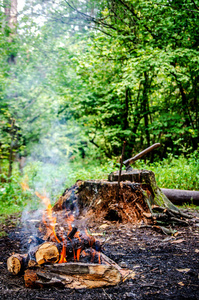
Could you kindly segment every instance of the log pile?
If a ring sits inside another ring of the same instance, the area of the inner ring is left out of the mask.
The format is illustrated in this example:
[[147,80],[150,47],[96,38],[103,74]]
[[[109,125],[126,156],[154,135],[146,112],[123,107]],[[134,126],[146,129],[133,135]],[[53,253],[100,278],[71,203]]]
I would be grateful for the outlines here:
[[[102,253],[98,253],[98,256],[100,256],[100,263],[74,262],[50,264],[45,265],[43,268],[39,268],[38,266],[34,268],[25,270],[24,276],[25,286],[28,288],[39,288],[53,286],[72,288],[76,289],[87,288],[92,288],[110,286],[115,285],[130,278],[134,278],[135,273],[130,270],[126,269],[122,269],[119,265]],[[85,257],[90,255],[92,257],[97,253],[91,248],[86,250],[86,253],[80,254]]]
[[14,254],[7,259],[7,270],[14,275],[24,274],[25,286],[29,288],[39,288],[49,286],[56,286],[79,289],[84,288],[104,287],[106,286],[118,284],[122,279],[127,279],[130,274],[132,275],[130,270],[124,270],[118,265],[101,252],[101,245],[99,241],[96,241],[94,237],[87,234],[80,234],[74,226],[71,231],[63,241],[59,243],[50,241],[45,241],[40,238],[36,239],[39,244],[37,246],[31,247],[28,254]]
[[24,272],[24,276],[25,286],[28,288],[40,288],[50,286],[55,286],[79,289],[82,288],[88,288],[103,287],[117,284],[130,276],[132,277],[131,270],[123,269],[105,255],[91,248],[81,252],[80,257],[90,261],[97,257],[98,263],[75,261],[77,262],[72,262],[58,263],[62,254],[60,253],[58,247],[53,243],[45,242],[39,246],[34,251],[35,263],[30,265],[30,255],[25,255],[15,254],[8,258],[7,263],[8,271],[15,275]]
[[40,240],[40,241],[44,241],[43,242],[33,247],[29,250],[28,254],[14,254],[8,258],[7,263],[7,267],[8,271],[15,275],[19,273],[24,271],[28,267],[35,267],[50,263],[50,264],[66,262],[67,260],[71,261],[72,260],[79,261],[80,256],[81,252],[87,249],[91,248],[97,253],[101,248],[100,242],[95,240],[95,238],[89,235],[78,235],[78,238],[73,236],[71,240],[71,234],[69,234],[66,239],[62,242],[58,243]]

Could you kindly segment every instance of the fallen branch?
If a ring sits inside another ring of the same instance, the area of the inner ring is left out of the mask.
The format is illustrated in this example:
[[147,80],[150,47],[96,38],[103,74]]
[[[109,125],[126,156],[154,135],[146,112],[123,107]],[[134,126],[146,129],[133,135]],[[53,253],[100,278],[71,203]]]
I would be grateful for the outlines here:
[[176,189],[169,189],[161,188],[161,190],[167,197],[170,200],[175,204],[190,203],[199,204],[199,191],[182,190]]

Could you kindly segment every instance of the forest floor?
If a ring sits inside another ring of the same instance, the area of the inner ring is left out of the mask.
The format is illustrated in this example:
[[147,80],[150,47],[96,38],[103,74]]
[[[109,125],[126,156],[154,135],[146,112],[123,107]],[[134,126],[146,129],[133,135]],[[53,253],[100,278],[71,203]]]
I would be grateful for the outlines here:
[[199,213],[193,210],[196,219],[196,223],[190,226],[177,228],[178,234],[174,237],[164,235],[149,228],[138,227],[128,224],[122,224],[104,221],[100,224],[89,224],[90,232],[102,234],[107,240],[103,252],[122,267],[131,269],[135,273],[135,277],[116,286],[105,288],[73,290],[69,289],[48,288],[38,289],[28,289],[24,287],[23,276],[14,276],[8,273],[6,263],[7,259],[13,252],[20,253],[24,253],[23,243],[26,238],[24,231],[20,223],[20,215],[15,215],[4,221],[0,229],[7,233],[8,235],[0,238],[0,299],[24,299],[47,300],[65,299],[69,300],[76,299],[134,299],[138,300],[145,299],[149,300],[158,299],[170,299],[181,300],[185,299],[194,300],[199,299],[199,266],[198,262],[199,250]]

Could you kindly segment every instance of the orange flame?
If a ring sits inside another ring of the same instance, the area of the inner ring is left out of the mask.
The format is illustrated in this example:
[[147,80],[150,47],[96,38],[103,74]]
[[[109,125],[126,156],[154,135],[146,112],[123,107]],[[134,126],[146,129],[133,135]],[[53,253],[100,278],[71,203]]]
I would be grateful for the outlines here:
[[77,255],[76,258],[77,256],[77,261],[79,261],[81,250],[81,248],[80,248],[78,249],[77,250]]
[[45,213],[43,215],[43,221],[44,223],[47,227],[48,232],[49,230],[49,228],[50,227],[51,231],[52,230],[55,240],[59,243],[61,242],[58,238],[55,231],[56,217],[53,216],[51,202],[50,204],[50,199],[45,196],[40,195],[37,191],[35,193],[43,202],[46,206],[46,211],[48,219],[50,222],[50,223],[48,228],[48,225],[47,225]]
[[101,259],[100,252],[98,252],[98,263],[101,264]]
[[63,245],[61,254],[60,259],[58,263],[63,263],[67,262],[66,257],[66,241],[63,241]]

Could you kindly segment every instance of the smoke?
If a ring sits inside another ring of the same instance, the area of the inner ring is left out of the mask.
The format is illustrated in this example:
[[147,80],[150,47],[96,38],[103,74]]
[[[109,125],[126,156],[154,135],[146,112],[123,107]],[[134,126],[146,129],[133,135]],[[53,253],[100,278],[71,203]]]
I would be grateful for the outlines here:
[[76,179],[74,173],[71,169],[69,161],[70,157],[78,152],[79,145],[84,139],[80,133],[80,129],[73,119],[70,113],[65,107],[70,106],[72,102],[72,96],[75,82],[75,88],[77,83],[75,70],[71,63],[71,58],[73,53],[70,47],[70,43],[68,31],[71,31],[70,26],[65,26],[60,22],[53,22],[43,13],[50,9],[51,10],[56,3],[47,5],[48,1],[44,3],[30,2],[25,5],[23,0],[21,4],[18,8],[21,16],[18,20],[18,35],[21,40],[21,46],[18,51],[17,58],[17,64],[13,67],[13,81],[10,85],[10,90],[6,92],[10,99],[9,105],[13,115],[17,116],[17,120],[22,137],[24,140],[24,147],[20,155],[24,156],[28,155],[24,169],[24,174],[28,178],[28,182],[32,196],[22,216],[22,222],[32,234],[36,234],[37,230],[36,220],[42,217],[41,211],[45,208],[35,194],[37,190],[41,195],[45,195],[50,199],[52,204],[55,202],[64,191],[66,187],[75,183]]
[[[24,169],[24,176],[27,180],[30,193],[32,194],[31,199],[23,212],[21,221],[25,230],[30,236],[37,235],[38,231],[38,225],[42,219],[43,211],[47,208],[35,194],[35,192],[50,199],[52,205],[66,189],[66,181],[67,183],[70,176],[72,180],[73,171],[71,169],[69,162],[69,158],[72,153],[73,148],[70,144],[74,143],[75,138],[68,134],[69,129],[66,122],[61,124],[58,120],[53,121],[49,130],[32,149],[31,153],[27,159],[25,168]],[[73,127],[73,132],[79,128]]]

